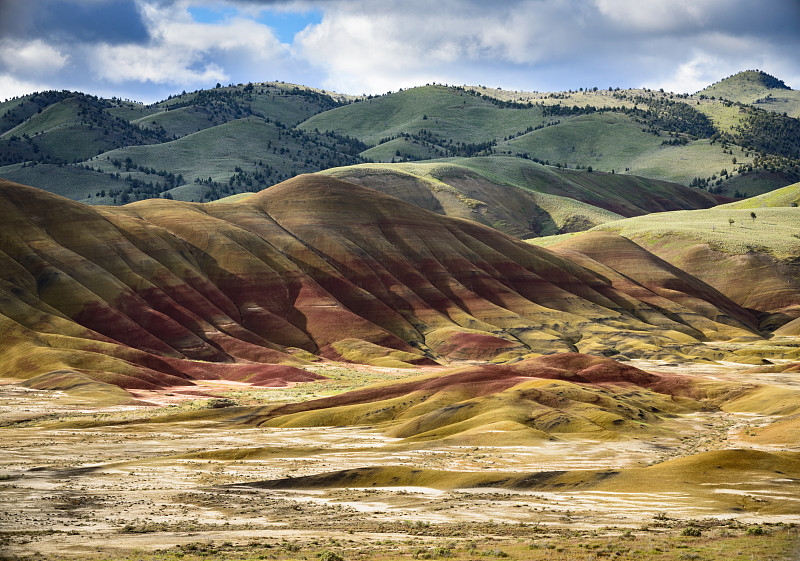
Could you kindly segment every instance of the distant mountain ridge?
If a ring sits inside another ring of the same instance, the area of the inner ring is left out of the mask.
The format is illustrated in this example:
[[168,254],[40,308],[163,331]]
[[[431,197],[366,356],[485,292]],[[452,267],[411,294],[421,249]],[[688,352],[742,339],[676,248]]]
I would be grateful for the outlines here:
[[0,103],[0,176],[93,204],[119,204],[153,197],[208,201],[243,192],[255,192],[299,174],[362,163],[384,163],[470,157],[513,157],[553,167],[614,172],[689,185],[729,197],[756,195],[800,180],[800,120],[780,109],[797,95],[776,78],[749,70],[715,84],[693,96],[648,90],[599,89],[549,93],[511,92],[475,87],[429,85],[377,96],[347,96],[279,82],[236,85],[184,93],[149,106],[116,99],[107,100],[72,92],[42,92]]

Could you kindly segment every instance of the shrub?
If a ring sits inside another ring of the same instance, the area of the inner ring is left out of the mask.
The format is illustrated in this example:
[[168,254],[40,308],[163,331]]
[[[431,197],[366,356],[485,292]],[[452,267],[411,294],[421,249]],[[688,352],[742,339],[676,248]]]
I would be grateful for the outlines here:
[[694,527],[688,527],[683,530],[681,535],[685,536],[694,537],[700,537],[702,534],[700,528]]

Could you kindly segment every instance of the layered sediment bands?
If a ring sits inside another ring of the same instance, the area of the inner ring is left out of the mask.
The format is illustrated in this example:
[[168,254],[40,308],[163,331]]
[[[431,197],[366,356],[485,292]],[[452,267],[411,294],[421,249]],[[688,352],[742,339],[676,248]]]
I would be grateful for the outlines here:
[[735,394],[742,388],[717,386],[710,388],[694,383],[689,377],[649,373],[611,359],[576,353],[564,353],[539,357],[502,365],[482,364],[452,370],[445,373],[377,385],[321,399],[273,407],[251,412],[251,417],[242,421],[248,424],[285,428],[323,426],[373,426],[387,435],[413,441],[444,440],[457,445],[513,445],[529,441],[574,439],[613,440],[631,437],[674,437],[673,430],[663,426],[663,420],[676,415],[707,410],[710,406],[706,402],[709,392],[720,398]]
[[665,315],[679,318],[685,323],[699,329],[714,329],[708,320],[735,325],[743,323],[755,329],[758,325],[757,317],[750,311],[744,310],[719,291],[644,249],[629,239],[609,232],[590,232],[550,246],[551,250],[572,260],[608,279],[613,287],[630,296],[663,311]]
[[[621,271],[617,277],[580,257],[543,250],[473,222],[440,216],[378,192],[328,177],[314,175],[298,177],[236,203],[196,204],[151,199],[122,207],[90,207],[7,181],[0,182],[0,312],[2,365],[11,377],[28,378],[64,369],[132,388],[134,384],[167,385],[199,377],[198,364],[230,365],[206,370],[215,376],[239,379],[239,365],[300,364],[313,355],[373,364],[403,365],[469,359],[501,361],[534,353],[569,351],[625,353],[631,356],[667,356],[685,351],[700,340],[753,334],[756,324],[751,315],[699,281],[677,273],[641,281],[632,273]],[[297,381],[284,369],[274,368],[275,383]],[[630,261],[654,259],[645,251],[625,258]],[[267,370],[259,370],[259,383],[269,383]]]

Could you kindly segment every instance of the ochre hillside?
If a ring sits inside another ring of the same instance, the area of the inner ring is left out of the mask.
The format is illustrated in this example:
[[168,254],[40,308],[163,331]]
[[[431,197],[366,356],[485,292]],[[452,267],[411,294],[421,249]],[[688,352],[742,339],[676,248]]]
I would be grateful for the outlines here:
[[563,254],[563,250],[574,249],[613,268],[620,262],[619,256],[605,244],[606,238],[598,236],[599,231],[612,232],[633,241],[677,268],[712,286],[741,306],[764,313],[764,329],[770,330],[800,315],[800,269],[796,260],[800,247],[800,209],[791,205],[797,197],[797,186],[790,186],[771,193],[736,203],[710,209],[661,213],[605,223],[584,235],[578,235],[553,245],[544,240],[546,246]]
[[672,356],[689,353],[699,341],[757,334],[758,319],[707,285],[672,269],[651,274],[660,261],[637,247],[634,252],[650,266],[628,271],[623,284],[583,259],[552,253],[472,222],[440,216],[376,191],[325,176],[300,176],[235,203],[197,204],[153,199],[120,207],[91,207],[11,182],[0,183],[0,327],[3,333],[0,361],[7,378],[35,378],[44,387],[103,381],[124,387],[166,386],[199,377],[222,377],[266,384],[280,384],[312,378],[298,366],[317,357],[388,366],[479,359],[507,360],[528,355],[568,351],[646,356]]

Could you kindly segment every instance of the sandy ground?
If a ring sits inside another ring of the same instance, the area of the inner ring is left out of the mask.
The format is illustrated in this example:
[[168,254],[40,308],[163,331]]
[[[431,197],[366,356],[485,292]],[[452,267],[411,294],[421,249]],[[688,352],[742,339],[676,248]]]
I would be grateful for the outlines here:
[[[566,493],[468,489],[445,491],[417,488],[334,489],[307,491],[276,491],[247,487],[246,483],[368,466],[403,465],[442,470],[522,472],[639,467],[707,450],[761,446],[746,438],[743,431],[770,424],[774,418],[712,411],[669,420],[685,437],[678,439],[624,440],[612,442],[563,441],[513,447],[467,447],[421,444],[411,447],[364,427],[276,429],[232,427],[208,422],[114,424],[85,428],[65,427],[55,419],[121,420],[155,415],[160,409],[133,405],[94,409],[62,392],[41,391],[8,384],[0,386],[0,551],[18,555],[29,554],[83,556],[138,550],[151,551],[202,540],[292,539],[317,536],[374,540],[411,533],[468,537],[473,534],[525,533],[525,528],[630,529],[663,525],[663,520],[725,518],[735,515],[719,510],[718,502],[684,493]],[[755,378],[739,365],[683,365],[638,361],[634,365],[650,370],[796,386],[800,376],[767,374]],[[138,392],[136,397],[163,407],[232,390],[263,391],[244,384],[205,382],[198,388],[172,388],[159,392]],[[734,516],[744,523],[800,523],[800,491],[796,481],[788,481],[785,494],[746,492],[751,500],[789,501],[797,505],[797,515],[768,516],[751,509]],[[249,459],[210,459],[201,455],[215,450],[262,449]],[[716,491],[734,494],[742,491],[732,488]]]

